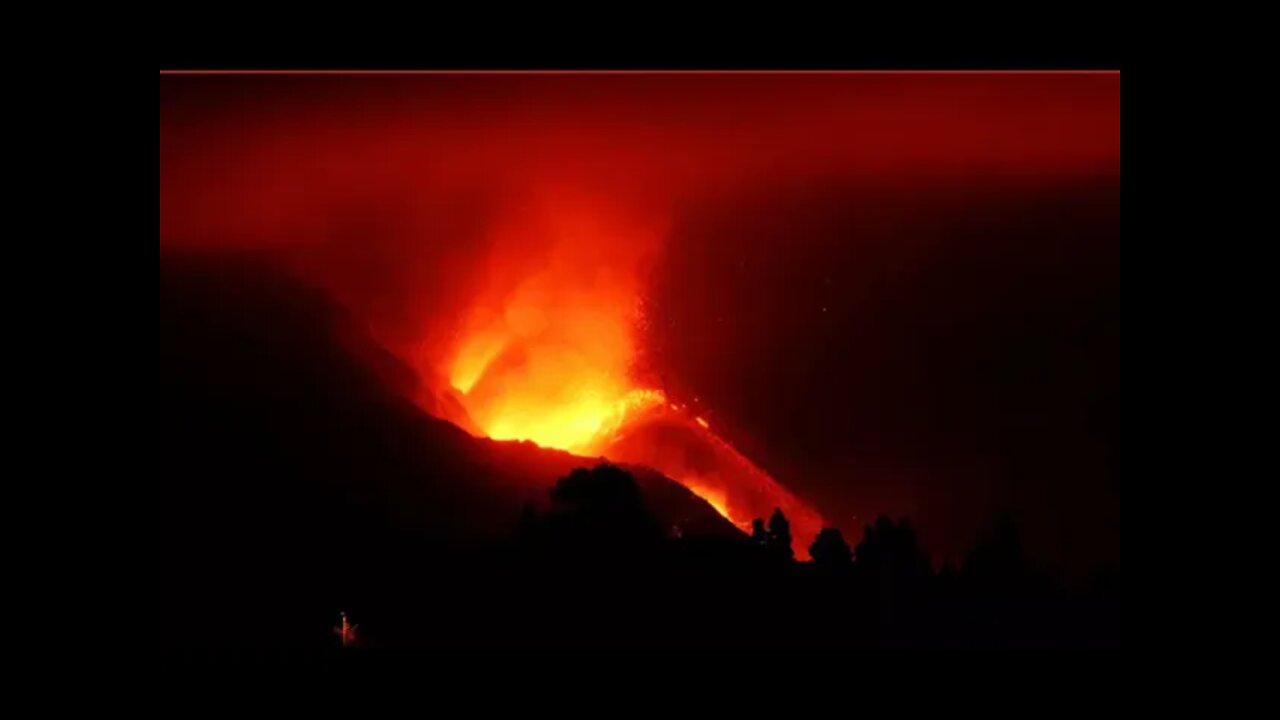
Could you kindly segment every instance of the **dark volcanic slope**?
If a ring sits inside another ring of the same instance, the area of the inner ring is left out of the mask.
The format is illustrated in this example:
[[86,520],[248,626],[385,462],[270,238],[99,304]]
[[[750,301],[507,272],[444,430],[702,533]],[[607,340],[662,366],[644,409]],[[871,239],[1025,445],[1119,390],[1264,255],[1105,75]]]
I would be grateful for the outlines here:
[[[296,617],[298,606],[312,606],[317,595],[334,598],[319,605],[336,609],[359,584],[467,551],[514,532],[523,502],[543,503],[556,479],[594,461],[526,444],[484,441],[423,412],[411,401],[417,380],[400,363],[371,342],[324,296],[292,281],[263,262],[240,258],[161,255],[161,386],[159,454],[163,509],[157,546],[166,574],[158,602],[180,633],[199,624],[203,636],[277,632],[281,626],[297,626],[300,637],[331,617]],[[684,533],[736,535],[739,531],[684,487],[654,472],[636,472],[649,512],[665,526],[680,525]]]

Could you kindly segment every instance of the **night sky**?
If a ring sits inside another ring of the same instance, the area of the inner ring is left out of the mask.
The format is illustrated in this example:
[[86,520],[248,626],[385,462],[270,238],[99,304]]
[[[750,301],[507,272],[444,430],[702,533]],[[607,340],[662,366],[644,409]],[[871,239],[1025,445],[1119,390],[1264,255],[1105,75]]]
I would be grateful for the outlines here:
[[569,283],[588,276],[634,295],[637,340],[630,371],[637,380],[697,409],[724,438],[850,535],[880,512],[912,518],[930,550],[954,558],[1001,511],[1013,512],[1038,557],[1068,570],[1118,563],[1120,137],[1118,73],[908,74],[161,76],[161,248],[260,249],[332,296],[429,382],[438,382],[475,299],[557,257],[558,250],[529,219],[551,206],[574,239]]

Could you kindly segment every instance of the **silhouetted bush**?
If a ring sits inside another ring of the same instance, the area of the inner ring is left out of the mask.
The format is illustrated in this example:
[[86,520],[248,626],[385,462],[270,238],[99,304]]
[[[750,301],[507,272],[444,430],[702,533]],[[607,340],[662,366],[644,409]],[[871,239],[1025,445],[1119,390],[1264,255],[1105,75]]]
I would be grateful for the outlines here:
[[577,469],[556,483],[550,493],[552,504],[549,514],[538,522],[540,537],[562,555],[617,556],[652,552],[663,539],[663,533],[646,509],[634,478],[625,470],[609,464],[602,464],[591,469]]
[[810,546],[810,554],[815,564],[825,567],[834,568],[845,568],[851,565],[852,559],[852,552],[839,530],[834,528],[823,528]]

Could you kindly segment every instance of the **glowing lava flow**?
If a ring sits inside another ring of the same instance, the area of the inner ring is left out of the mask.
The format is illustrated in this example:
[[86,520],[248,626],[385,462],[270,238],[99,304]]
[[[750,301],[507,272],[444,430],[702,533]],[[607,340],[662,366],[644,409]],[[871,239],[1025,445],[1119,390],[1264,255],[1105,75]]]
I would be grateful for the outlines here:
[[[608,302],[569,304],[550,309],[526,302],[520,292],[500,316],[489,319],[479,332],[462,343],[449,378],[461,395],[473,421],[495,440],[531,440],[537,444],[583,454],[596,454],[605,441],[631,416],[667,402],[660,391],[636,387],[625,376],[632,349],[630,334],[608,326],[607,314],[615,309]],[[530,290],[540,299],[550,299],[547,295]],[[624,318],[611,322],[625,326]]]
[[[712,432],[707,422],[667,402],[660,390],[627,387],[624,382],[587,371],[582,378],[554,373],[549,380],[530,375],[530,368],[564,362],[516,363],[515,374],[504,381],[489,380],[487,371],[463,398],[474,419],[491,438],[503,440],[531,440],[539,445],[651,467],[680,482],[745,532],[749,530],[753,518],[767,518],[774,508],[781,508],[792,523],[797,556],[807,557],[807,547],[824,524],[816,513]],[[491,395],[476,395],[474,390],[490,382],[504,392]]]
[[779,507],[792,519],[798,555],[806,555],[808,543],[821,527],[820,517],[714,434],[705,420],[669,403],[663,392],[634,383],[630,373],[635,351],[640,258],[645,249],[653,247],[652,233],[619,231],[626,224],[601,222],[601,216],[562,202],[543,207],[544,213],[519,217],[520,223],[499,232],[489,283],[458,330],[458,341],[446,373],[474,425],[496,440],[528,440],[545,447],[651,467],[680,482],[741,528]]
[[460,394],[472,421],[493,439],[525,439],[546,446],[587,454],[633,412],[664,401],[660,392],[637,387],[628,376],[633,356],[639,269],[645,254],[657,246],[658,231],[637,222],[624,222],[606,210],[608,204],[561,189],[544,188],[528,203],[514,203],[510,215],[493,229],[493,246],[484,285],[458,329],[458,342],[446,375]]

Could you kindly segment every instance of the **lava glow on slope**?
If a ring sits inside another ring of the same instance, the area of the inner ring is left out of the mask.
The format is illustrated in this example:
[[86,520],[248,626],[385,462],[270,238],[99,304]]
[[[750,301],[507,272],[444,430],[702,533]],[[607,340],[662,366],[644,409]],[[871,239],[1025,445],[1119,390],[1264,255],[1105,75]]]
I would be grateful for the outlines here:
[[642,289],[640,277],[646,254],[656,248],[659,231],[602,210],[606,205],[553,194],[525,209],[495,236],[487,283],[457,330],[455,349],[444,374],[460,396],[472,425],[495,440],[525,440],[578,454],[649,466],[680,482],[741,528],[748,529],[753,518],[766,517],[777,506],[792,519],[797,552],[804,557],[808,543],[821,527],[821,517],[715,435],[705,419],[692,416],[658,390],[632,379],[638,327],[645,320],[638,310]]

